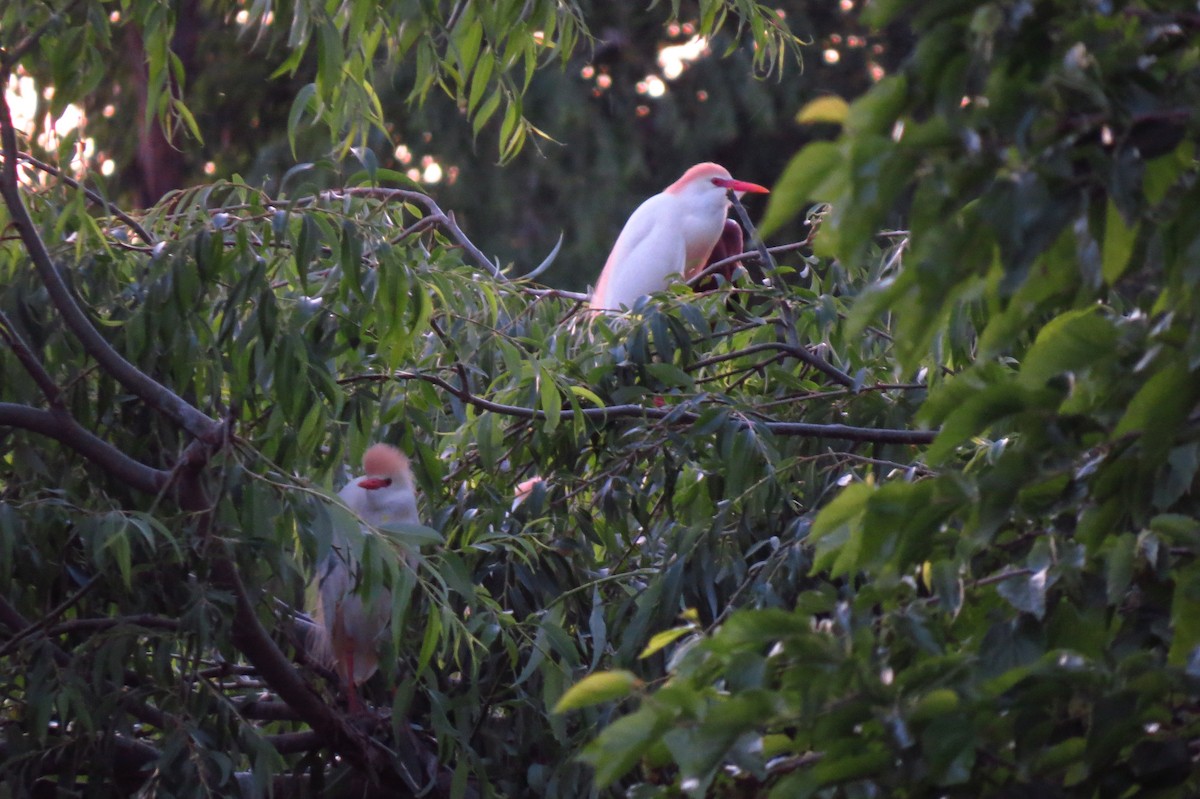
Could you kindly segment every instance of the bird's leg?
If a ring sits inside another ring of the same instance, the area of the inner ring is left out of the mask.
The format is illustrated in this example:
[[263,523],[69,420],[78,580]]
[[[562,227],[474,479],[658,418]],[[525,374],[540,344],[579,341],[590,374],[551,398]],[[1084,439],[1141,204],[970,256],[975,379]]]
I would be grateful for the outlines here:
[[346,656],[344,672],[348,706],[348,712],[352,715],[364,714],[366,709],[359,696],[357,688],[354,679],[354,654],[352,649]]

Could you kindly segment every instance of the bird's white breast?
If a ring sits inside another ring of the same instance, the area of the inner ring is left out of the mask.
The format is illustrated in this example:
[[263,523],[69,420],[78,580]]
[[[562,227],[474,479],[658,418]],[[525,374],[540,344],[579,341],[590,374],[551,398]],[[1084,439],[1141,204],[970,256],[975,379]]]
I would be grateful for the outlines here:
[[612,309],[631,306],[641,297],[665,288],[673,276],[683,273],[685,268],[707,258],[720,236],[728,204],[723,192],[710,185],[679,193],[663,193],[650,198],[635,210],[620,233],[605,268],[609,275],[592,300],[593,307]]

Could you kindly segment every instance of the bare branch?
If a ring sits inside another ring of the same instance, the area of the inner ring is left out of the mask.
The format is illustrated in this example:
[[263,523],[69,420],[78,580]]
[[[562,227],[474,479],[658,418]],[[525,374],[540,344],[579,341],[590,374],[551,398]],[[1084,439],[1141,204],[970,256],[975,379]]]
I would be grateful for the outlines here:
[[774,350],[785,353],[824,373],[838,383],[848,388],[853,386],[854,382],[852,377],[803,347],[798,347],[782,342],[763,342],[733,352],[715,356],[688,365],[688,370],[697,369],[717,363],[757,352]]
[[553,298],[557,297],[571,300],[577,302],[587,302],[590,296],[585,292],[574,292],[552,288],[542,289],[524,288],[524,292],[539,298]]
[[541,263],[527,274],[520,277],[524,280],[532,280],[538,277],[552,265],[561,249],[565,237],[560,233],[559,238],[551,251]]
[[507,278],[502,274],[497,266],[468,238],[455,221],[452,214],[446,214],[431,197],[420,192],[410,190],[390,188],[349,188],[322,192],[319,196],[326,199],[338,199],[345,196],[367,197],[388,202],[397,201],[418,203],[426,209],[428,218],[433,220],[449,234],[450,238],[470,255],[475,264],[485,270],[498,281],[507,283]]
[[100,575],[95,575],[69,597],[43,616],[41,619],[16,633],[4,646],[0,647],[0,657],[5,656],[18,647],[20,643],[47,626],[82,599],[97,583]]
[[[163,730],[174,729],[180,727],[180,722],[157,708],[135,701],[131,697],[125,696],[122,702],[132,716],[142,722]],[[34,626],[4,597],[0,594],[0,633],[5,626],[15,634]],[[51,644],[49,650],[56,663],[61,667],[71,667],[72,657],[58,646]]]
[[[704,269],[688,278],[685,283],[693,288],[710,275],[723,271],[725,267],[732,266],[744,260],[761,260],[762,256],[761,251],[755,250],[732,255],[707,265]],[[805,240],[771,247],[766,250],[769,254],[778,254],[801,249],[811,244],[810,237]]]
[[139,614],[137,615],[100,618],[91,618],[75,619],[53,626],[46,631],[46,636],[57,636],[76,632],[103,631],[118,627],[126,627],[146,629],[154,629],[171,631],[178,630],[180,626],[179,620],[150,614]]
[[[260,623],[249,595],[233,561],[227,553],[221,551],[212,558],[212,569],[218,585],[233,594],[235,601],[235,613],[232,626],[234,643],[276,693],[337,752],[357,767],[377,775],[392,772],[414,792],[419,786],[410,774],[396,771],[388,752],[332,709],[300,675]],[[215,547],[224,550],[224,544],[209,539]]]
[[745,230],[754,244],[764,267],[774,269],[776,265],[774,261],[750,219],[736,192],[729,190],[727,194]]
[[[867,442],[921,445],[932,443],[937,431],[931,431],[857,427],[848,425],[774,421],[751,422],[745,419],[735,419],[741,426],[761,428],[779,435]],[[393,380],[421,380],[432,384],[448,392],[461,401],[481,409],[507,416],[530,420],[544,420],[548,416],[542,410],[497,403],[463,390],[435,375],[400,370],[390,375],[359,375],[339,380],[340,385],[355,382],[377,382]],[[700,420],[699,414],[674,408],[649,408],[635,403],[600,408],[562,409],[559,413],[560,420],[567,421],[577,416],[602,423],[621,418],[668,420],[673,423],[694,424]]]
[[[73,188],[81,188],[90,201],[102,207],[107,213],[123,222],[133,230],[141,240],[151,247],[156,243],[156,239],[133,217],[118,207],[109,203],[107,199],[93,190],[88,188],[56,167],[41,161],[28,153],[20,152],[17,157],[38,169],[52,175]],[[134,248],[142,251],[148,248]]]

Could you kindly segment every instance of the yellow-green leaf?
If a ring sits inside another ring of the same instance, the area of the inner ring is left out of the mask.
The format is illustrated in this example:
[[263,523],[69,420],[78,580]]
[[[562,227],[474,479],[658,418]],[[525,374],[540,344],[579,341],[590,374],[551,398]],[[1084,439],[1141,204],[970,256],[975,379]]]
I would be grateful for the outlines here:
[[807,103],[799,112],[796,117],[796,121],[800,124],[808,124],[829,123],[842,124],[845,120],[849,111],[849,105],[840,97],[832,95],[817,98]]
[[631,672],[623,670],[592,673],[574,685],[563,695],[554,708],[553,713],[562,713],[625,697],[641,686],[641,681]]
[[670,629],[660,632],[653,636],[639,655],[639,659],[647,658],[661,650],[679,638],[693,630],[693,627],[689,625]]

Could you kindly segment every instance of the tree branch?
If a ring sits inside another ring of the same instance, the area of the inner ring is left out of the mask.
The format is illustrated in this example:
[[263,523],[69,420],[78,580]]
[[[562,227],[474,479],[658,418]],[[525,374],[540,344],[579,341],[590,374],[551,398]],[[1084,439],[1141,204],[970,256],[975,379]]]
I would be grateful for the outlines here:
[[[936,435],[936,431],[857,427],[848,425],[774,421],[753,422],[741,418],[734,420],[744,427],[760,427],[778,435],[833,439],[863,442],[922,445],[932,443]],[[393,380],[421,380],[439,387],[463,402],[480,409],[504,415],[534,421],[547,419],[547,414],[542,410],[498,403],[472,394],[435,375],[399,370],[390,375],[359,375],[339,380],[339,384],[358,382],[379,382]],[[669,420],[673,423],[693,424],[699,421],[699,414],[692,412],[680,412],[678,408],[650,408],[636,404],[625,404],[600,408],[562,409],[559,413],[560,420],[565,421],[580,417],[602,423],[621,418]]]
[[[232,628],[234,644],[257,669],[260,675],[283,700],[319,735],[340,755],[360,769],[375,775],[393,774],[415,793],[420,785],[413,777],[397,767],[393,758],[367,735],[352,726],[326,703],[299,674],[259,622],[254,606],[233,561],[227,553],[221,552],[212,559],[212,569],[218,585],[234,594],[235,610]],[[225,545],[206,536],[215,547],[223,549]]]
[[61,410],[42,410],[14,403],[0,403],[0,427],[12,427],[26,430],[49,437],[72,449],[102,468],[111,476],[137,490],[152,494],[159,494],[168,484],[172,473],[144,465],[81,426],[73,417]]
[[56,308],[85,349],[111,376],[157,411],[169,417],[194,436],[210,443],[217,443],[223,438],[222,425],[137,368],[116,351],[92,324],[78,304],[53,262],[23,201],[18,183],[17,166],[19,152],[10,110],[4,93],[0,91],[0,143],[4,156],[3,169],[0,173],[0,192],[29,255]]
[[11,349],[42,392],[49,404],[57,410],[64,410],[61,399],[60,389],[50,376],[39,358],[34,354],[5,313],[0,309],[0,336]]
[[[755,250],[735,254],[707,265],[704,269],[683,281],[689,286],[694,287],[709,276],[721,271],[728,266],[732,266],[744,260],[750,260],[761,261],[762,257],[761,251]],[[788,252],[803,248],[811,244],[810,237],[805,240],[766,248],[766,253],[775,254]]]
[[[88,188],[56,167],[41,161],[28,153],[18,152],[17,157],[32,165],[36,168],[52,175],[73,188],[80,188],[88,199],[94,203],[104,208],[105,212],[122,221],[134,231],[142,241],[151,247],[156,243],[156,239],[135,219],[130,215],[93,190]],[[149,248],[133,248],[144,251]]]
[[448,233],[451,239],[468,253],[473,261],[499,282],[508,282],[499,269],[465,234],[459,227],[451,214],[446,214],[431,197],[420,192],[409,190],[390,188],[348,188],[322,192],[319,196],[326,199],[338,199],[345,196],[366,197],[389,202],[399,200],[405,202],[413,202],[423,206],[427,212],[427,219],[431,219]]
[[750,237],[751,241],[756,245],[756,250],[764,267],[774,269],[776,265],[774,261],[750,219],[748,214],[734,190],[728,190],[727,194],[744,228]]
[[701,368],[728,360],[762,351],[779,351],[790,355],[830,377],[837,383],[849,388],[854,384],[853,378],[802,346],[795,346],[782,342],[763,342],[733,352],[715,356],[688,365],[688,370]]
[[[124,696],[122,703],[129,711],[132,716],[142,722],[163,730],[173,729],[180,726],[180,722],[158,709],[133,700],[128,696]],[[0,629],[7,627],[15,635],[34,626],[4,597],[0,594]],[[49,649],[56,664],[64,669],[72,665],[72,658],[66,651],[51,643]]]

